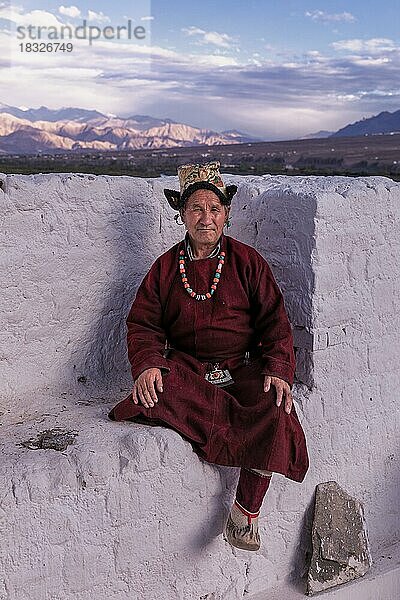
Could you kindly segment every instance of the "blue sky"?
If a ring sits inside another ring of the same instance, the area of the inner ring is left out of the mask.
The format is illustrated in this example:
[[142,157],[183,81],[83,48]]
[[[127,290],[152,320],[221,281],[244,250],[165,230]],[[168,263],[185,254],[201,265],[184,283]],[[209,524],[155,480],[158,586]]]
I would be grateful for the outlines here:
[[[322,129],[335,130],[348,123],[384,110],[400,110],[400,19],[397,1],[310,1],[226,0],[189,3],[185,0],[124,2],[61,2],[23,0],[12,5],[0,0],[0,102],[18,106],[77,106],[119,115],[148,114],[215,130],[238,129],[266,139],[289,139]],[[20,52],[14,28],[31,23],[47,25],[79,25],[85,17],[90,25],[99,27],[125,25],[127,18],[146,28],[146,40],[96,40],[90,46],[86,40],[73,40],[74,50],[70,53],[36,54]]]

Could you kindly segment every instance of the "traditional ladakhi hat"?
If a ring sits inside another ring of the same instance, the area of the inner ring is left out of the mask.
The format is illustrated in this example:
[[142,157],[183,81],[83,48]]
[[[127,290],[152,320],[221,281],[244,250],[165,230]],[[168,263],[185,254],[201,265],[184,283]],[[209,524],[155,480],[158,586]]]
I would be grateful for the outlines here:
[[214,192],[219,198],[222,204],[230,206],[232,198],[237,191],[237,185],[229,185],[225,186],[219,171],[220,164],[219,160],[204,164],[190,164],[178,166],[178,175],[180,186],[180,192],[175,190],[168,189],[164,189],[164,193],[171,207],[175,210],[180,210],[184,205],[190,194],[199,189],[208,189]]

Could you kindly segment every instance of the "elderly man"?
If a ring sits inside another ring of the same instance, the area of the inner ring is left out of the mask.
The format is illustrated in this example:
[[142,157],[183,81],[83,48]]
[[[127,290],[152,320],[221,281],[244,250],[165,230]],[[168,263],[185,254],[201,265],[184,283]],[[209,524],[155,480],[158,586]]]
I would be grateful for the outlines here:
[[217,161],[203,165],[183,165],[178,170],[181,191],[163,190],[171,207],[176,210],[187,230],[185,238],[157,259],[141,283],[127,319],[128,354],[134,381],[132,393],[112,409],[109,418],[172,427],[191,443],[194,450],[200,457],[214,464],[241,467],[235,500],[225,526],[224,537],[232,546],[248,550],[258,550],[260,546],[258,527],[259,512],[274,471],[301,483],[308,468],[308,457],[304,433],[293,408],[291,391],[295,367],[292,332],[285,310],[283,298],[266,260],[253,248],[223,233],[224,226],[228,225],[231,201],[238,188],[234,185],[224,186]]

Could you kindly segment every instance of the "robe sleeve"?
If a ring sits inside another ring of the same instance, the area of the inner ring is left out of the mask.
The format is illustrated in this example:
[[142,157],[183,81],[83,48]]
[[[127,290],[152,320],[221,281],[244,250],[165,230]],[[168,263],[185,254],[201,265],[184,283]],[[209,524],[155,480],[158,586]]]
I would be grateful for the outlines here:
[[295,361],[292,329],[286,311],[282,294],[267,261],[260,256],[260,262],[257,269],[258,274],[252,300],[255,318],[254,322],[255,328],[262,350],[262,359],[264,363],[262,374],[279,377],[284,380],[292,387],[294,379],[295,367]]
[[131,365],[131,370],[134,381],[145,370],[149,368],[159,368],[165,372],[170,370],[164,354],[165,350],[166,334],[162,325],[162,310],[160,298],[160,262],[157,260],[146,275],[138,289],[126,321],[127,329],[128,358]]

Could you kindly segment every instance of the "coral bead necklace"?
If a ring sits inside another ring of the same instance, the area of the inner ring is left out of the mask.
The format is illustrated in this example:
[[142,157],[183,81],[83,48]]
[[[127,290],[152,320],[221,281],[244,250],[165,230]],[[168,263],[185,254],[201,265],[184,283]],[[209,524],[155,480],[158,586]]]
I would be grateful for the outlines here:
[[203,300],[210,299],[215,292],[218,284],[220,280],[222,269],[225,259],[225,252],[223,251],[218,255],[219,260],[210,290],[210,291],[204,294],[199,294],[194,291],[190,285],[188,281],[185,269],[185,251],[180,249],[179,258],[179,266],[182,282],[185,289],[189,295],[193,298],[197,300]]

